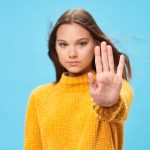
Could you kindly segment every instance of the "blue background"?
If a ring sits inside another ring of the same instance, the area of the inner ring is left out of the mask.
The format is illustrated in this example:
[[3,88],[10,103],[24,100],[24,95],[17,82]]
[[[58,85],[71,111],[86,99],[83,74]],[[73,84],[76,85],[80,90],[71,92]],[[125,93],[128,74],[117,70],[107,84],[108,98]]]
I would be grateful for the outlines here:
[[126,53],[130,58],[133,74],[133,79],[131,82],[135,95],[125,128],[125,150],[140,150],[142,149],[147,150],[150,146],[149,142],[150,136],[150,121],[149,116],[150,112],[149,85],[149,79],[150,69],[148,69],[150,64],[150,24],[149,9],[150,3],[146,0],[112,0],[114,1],[88,0],[65,1],[59,0],[55,1],[41,0],[12,0],[14,1],[6,0],[0,0],[0,150],[18,150],[23,149],[24,123],[24,119],[29,95],[32,89],[39,85],[54,81],[55,79],[55,72],[52,64],[47,55],[48,50],[47,45],[48,36],[50,31],[50,25],[52,21],[53,25],[60,15],[66,10],[73,8],[83,8],[89,11],[93,16],[101,28],[112,40],[121,51]]

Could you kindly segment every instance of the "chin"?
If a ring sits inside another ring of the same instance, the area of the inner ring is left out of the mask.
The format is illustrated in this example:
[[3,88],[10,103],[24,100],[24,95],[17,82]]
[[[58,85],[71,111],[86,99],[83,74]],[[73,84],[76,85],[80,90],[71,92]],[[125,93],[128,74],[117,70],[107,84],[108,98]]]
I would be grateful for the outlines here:
[[74,68],[75,69],[70,68],[72,69],[67,69],[68,73],[69,71],[69,76],[78,76],[84,74],[86,71],[84,69],[80,69]]
[[70,68],[72,69],[67,69],[68,73],[69,71],[70,76],[77,76],[82,74],[83,70],[75,68],[74,69]]

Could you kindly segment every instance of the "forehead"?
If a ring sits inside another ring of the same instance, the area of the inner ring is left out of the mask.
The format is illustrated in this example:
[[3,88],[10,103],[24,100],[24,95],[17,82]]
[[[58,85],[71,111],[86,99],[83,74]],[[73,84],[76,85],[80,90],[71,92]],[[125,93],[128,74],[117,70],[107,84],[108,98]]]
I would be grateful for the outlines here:
[[62,39],[67,40],[72,39],[76,40],[74,39],[84,38],[82,37],[87,38],[92,38],[91,34],[90,33],[87,29],[80,25],[75,23],[71,24],[64,24],[59,26],[56,33],[56,37]]

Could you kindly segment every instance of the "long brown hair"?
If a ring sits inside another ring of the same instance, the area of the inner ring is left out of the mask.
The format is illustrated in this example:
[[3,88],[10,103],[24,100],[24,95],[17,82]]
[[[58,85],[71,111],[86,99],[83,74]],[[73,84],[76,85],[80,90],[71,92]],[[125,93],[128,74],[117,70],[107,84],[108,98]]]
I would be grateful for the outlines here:
[[[120,56],[122,53],[125,57],[125,66],[123,72],[123,78],[127,80],[128,80],[131,78],[132,78],[130,62],[126,54],[119,52],[119,51],[109,39],[102,31],[97,25],[95,21],[91,15],[86,10],[82,9],[70,9],[72,10],[68,10],[62,14],[58,20],[53,28],[53,29],[50,34],[48,42],[48,49],[49,47],[48,54],[49,58],[51,59],[54,64],[56,71],[56,81],[53,83],[57,83],[61,77],[62,73],[67,71],[60,63],[56,51],[55,47],[56,41],[56,33],[59,26],[63,24],[69,24],[76,23],[82,26],[88,30],[91,34],[94,39],[100,43],[103,41],[104,41],[108,42],[106,43],[112,46],[114,59],[115,72],[117,69],[117,67],[119,63]],[[95,58],[94,56],[92,63],[92,69],[96,71],[95,62]]]

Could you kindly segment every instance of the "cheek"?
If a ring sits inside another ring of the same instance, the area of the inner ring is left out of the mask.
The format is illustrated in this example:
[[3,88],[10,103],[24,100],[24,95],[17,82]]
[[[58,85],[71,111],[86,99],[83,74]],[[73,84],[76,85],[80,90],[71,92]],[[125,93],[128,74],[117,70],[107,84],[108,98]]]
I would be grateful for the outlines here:
[[56,52],[58,56],[59,60],[60,58],[61,60],[63,55],[61,54],[63,54],[61,50],[61,48],[60,50],[57,44],[56,43],[56,47],[54,48],[56,48]]
[[93,59],[94,55],[94,47],[89,47],[87,50],[86,54],[85,55],[86,58],[90,60]]
[[60,62],[61,63],[62,63],[66,60],[66,56],[65,53],[59,52],[57,52],[58,58]]
[[89,65],[92,61],[94,57],[94,52],[93,51],[89,51],[83,54],[82,55],[82,59],[84,64],[88,64]]

